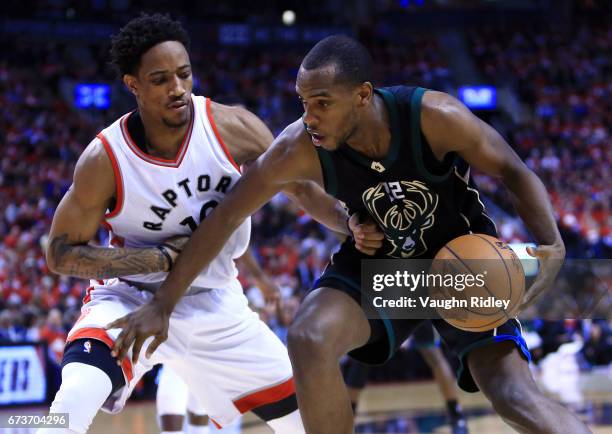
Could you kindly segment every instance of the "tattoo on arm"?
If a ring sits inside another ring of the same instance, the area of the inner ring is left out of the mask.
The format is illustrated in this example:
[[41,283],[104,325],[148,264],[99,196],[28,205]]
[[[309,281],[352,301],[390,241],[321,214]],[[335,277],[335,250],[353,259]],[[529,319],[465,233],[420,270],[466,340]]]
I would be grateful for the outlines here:
[[48,250],[48,257],[49,265],[55,273],[85,278],[100,279],[118,277],[136,274],[144,274],[168,270],[168,262],[158,248],[108,248],[68,243],[68,234],[63,234],[53,238],[50,242]]

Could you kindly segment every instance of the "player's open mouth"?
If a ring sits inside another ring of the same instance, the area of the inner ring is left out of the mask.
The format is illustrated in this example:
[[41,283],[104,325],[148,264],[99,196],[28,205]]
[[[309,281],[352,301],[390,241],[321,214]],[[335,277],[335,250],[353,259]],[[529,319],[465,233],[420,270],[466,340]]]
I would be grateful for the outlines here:
[[313,143],[317,146],[319,146],[323,140],[324,140],[325,136],[315,133],[311,132],[310,133]]

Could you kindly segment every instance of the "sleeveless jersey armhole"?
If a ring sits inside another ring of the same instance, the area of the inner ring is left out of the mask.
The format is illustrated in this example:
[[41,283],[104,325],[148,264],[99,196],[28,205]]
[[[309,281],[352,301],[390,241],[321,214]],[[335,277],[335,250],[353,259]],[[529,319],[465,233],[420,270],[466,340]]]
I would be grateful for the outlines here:
[[208,119],[213,131],[216,138],[224,153],[228,159],[230,163],[233,165],[240,174],[241,172],[240,168],[230,153],[228,149],[219,132],[213,117],[211,107],[211,99],[206,97],[206,111]]
[[418,87],[413,92],[410,103],[410,123],[412,152],[415,164],[421,174],[428,182],[437,183],[441,182],[447,179],[452,172],[459,159],[458,155],[454,153],[446,156],[442,165],[450,164],[444,173],[438,174],[433,173],[426,167],[423,151],[423,146],[429,146],[424,139],[421,129],[421,106],[422,98],[427,89]]
[[118,162],[110,144],[101,131],[97,136],[97,137],[101,142],[111,162],[116,186],[116,196],[114,208],[107,213],[104,217],[106,219],[112,218],[119,214],[119,213],[123,207],[124,199],[124,191],[123,180]]

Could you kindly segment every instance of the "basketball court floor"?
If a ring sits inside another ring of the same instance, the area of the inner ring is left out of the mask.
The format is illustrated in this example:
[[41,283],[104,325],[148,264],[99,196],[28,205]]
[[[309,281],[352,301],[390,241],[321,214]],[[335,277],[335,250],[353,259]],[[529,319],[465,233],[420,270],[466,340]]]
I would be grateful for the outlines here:
[[[445,411],[436,386],[433,382],[423,382],[368,386],[361,401],[357,418],[356,433],[411,433],[446,434],[450,432],[445,420]],[[537,373],[538,382],[542,388],[574,409],[589,425],[595,434],[612,434],[612,367],[595,370],[587,375],[569,372]],[[153,402],[129,404],[121,414],[111,416],[102,412],[97,416],[90,430],[90,434],[154,434],[160,432],[156,421],[155,406]],[[482,394],[463,394],[460,399],[468,418],[468,425],[472,434],[507,434],[515,432],[503,423],[499,417],[494,413]],[[217,432],[221,434],[268,434],[273,432],[252,415],[247,414],[240,423]],[[13,430],[0,428],[1,434],[31,434],[34,430]],[[5,411],[0,412],[16,414],[21,410]]]

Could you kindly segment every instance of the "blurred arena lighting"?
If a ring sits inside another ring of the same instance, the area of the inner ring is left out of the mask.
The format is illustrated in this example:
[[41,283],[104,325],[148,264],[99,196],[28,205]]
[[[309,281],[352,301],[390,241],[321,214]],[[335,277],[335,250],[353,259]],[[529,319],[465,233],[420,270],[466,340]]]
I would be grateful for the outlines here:
[[100,83],[92,84],[83,83],[75,85],[74,91],[74,105],[78,108],[91,108],[106,109],[110,107],[110,86],[106,84],[98,84]]
[[426,0],[400,0],[400,5],[402,8],[406,8],[410,6],[410,5],[423,6],[425,1]]
[[464,86],[459,88],[458,93],[459,98],[465,105],[471,109],[495,109],[497,104],[497,91],[495,87],[491,86]]
[[285,10],[282,15],[282,21],[284,25],[290,26],[294,24],[296,19],[296,15],[294,11],[292,10]]

